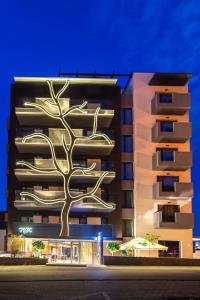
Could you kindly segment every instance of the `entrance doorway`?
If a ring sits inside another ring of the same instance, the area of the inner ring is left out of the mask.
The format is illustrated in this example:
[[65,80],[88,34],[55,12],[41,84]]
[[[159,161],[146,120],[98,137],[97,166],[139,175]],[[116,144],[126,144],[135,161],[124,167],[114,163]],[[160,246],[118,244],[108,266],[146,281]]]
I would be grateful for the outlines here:
[[80,242],[68,241],[67,242],[65,241],[62,242],[58,241],[48,241],[49,257],[49,262],[62,263],[75,263],[79,264],[80,262]]

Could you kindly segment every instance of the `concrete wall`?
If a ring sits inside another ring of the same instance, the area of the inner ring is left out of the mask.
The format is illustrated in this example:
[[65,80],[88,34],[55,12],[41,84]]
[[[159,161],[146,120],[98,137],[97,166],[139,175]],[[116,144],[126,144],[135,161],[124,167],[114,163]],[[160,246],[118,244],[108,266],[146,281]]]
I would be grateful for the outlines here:
[[179,151],[190,151],[190,142],[168,144],[170,143],[152,143],[151,136],[152,128],[156,120],[176,120],[182,122],[188,122],[189,118],[189,113],[177,116],[171,115],[151,115],[151,102],[156,92],[169,92],[188,93],[188,85],[179,87],[153,86],[149,86],[148,83],[154,74],[150,73],[135,73],[133,77],[133,94],[134,134],[134,191],[135,207],[134,211],[135,215],[135,223],[134,228],[136,237],[143,237],[147,233],[154,233],[159,235],[161,240],[177,240],[181,242],[181,257],[188,258],[192,257],[192,229],[181,230],[173,229],[153,229],[153,213],[157,211],[158,204],[176,204],[180,205],[180,211],[186,213],[191,213],[191,199],[178,201],[166,199],[167,200],[153,200],[153,185],[156,181],[157,176],[162,175],[162,176],[166,175],[179,176],[180,182],[191,182],[190,170],[182,171],[152,171],[152,159],[153,155],[156,151],[156,147],[165,147],[170,146],[174,148],[178,148]]
[[164,258],[148,257],[130,257],[104,256],[104,264],[107,265],[125,265],[132,266],[130,265],[151,266],[200,266],[200,259],[184,259],[168,257]]

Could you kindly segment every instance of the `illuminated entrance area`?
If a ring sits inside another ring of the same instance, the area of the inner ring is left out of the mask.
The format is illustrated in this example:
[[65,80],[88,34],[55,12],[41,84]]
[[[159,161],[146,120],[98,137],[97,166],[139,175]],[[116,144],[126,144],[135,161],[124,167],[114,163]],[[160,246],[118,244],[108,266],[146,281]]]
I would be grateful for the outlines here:
[[[48,262],[54,264],[52,263],[75,264],[98,264],[98,257],[97,253],[98,249],[96,241],[82,241],[66,240],[44,239],[37,239],[25,238],[24,247],[24,251],[26,255],[32,255],[37,256],[44,257],[48,258]],[[39,251],[33,249],[33,242],[37,240],[41,240],[44,244],[44,249]]]

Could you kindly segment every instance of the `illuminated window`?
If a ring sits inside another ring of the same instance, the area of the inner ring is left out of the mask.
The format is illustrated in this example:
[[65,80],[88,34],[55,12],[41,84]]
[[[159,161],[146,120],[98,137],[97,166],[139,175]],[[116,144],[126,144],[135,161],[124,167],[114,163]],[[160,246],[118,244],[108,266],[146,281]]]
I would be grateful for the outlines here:
[[132,125],[132,109],[130,108],[124,108],[122,109],[121,110],[121,124],[124,125]]

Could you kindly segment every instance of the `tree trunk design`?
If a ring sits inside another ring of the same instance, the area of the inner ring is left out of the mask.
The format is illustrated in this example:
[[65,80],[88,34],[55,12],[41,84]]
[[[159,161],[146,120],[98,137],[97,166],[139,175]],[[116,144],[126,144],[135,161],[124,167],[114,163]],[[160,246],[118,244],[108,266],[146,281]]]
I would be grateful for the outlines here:
[[73,150],[78,141],[87,141],[94,140],[98,138],[103,139],[108,144],[112,144],[112,142],[106,134],[101,133],[97,133],[97,121],[100,108],[99,106],[96,110],[94,116],[92,132],[90,136],[76,136],[74,132],[66,120],[66,116],[75,111],[83,114],[87,114],[87,110],[85,108],[88,102],[84,101],[81,105],[77,105],[70,107],[61,105],[60,98],[67,89],[69,85],[69,80],[66,81],[61,89],[56,94],[53,85],[53,81],[47,80],[51,97],[51,98],[39,104],[37,103],[26,102],[25,105],[29,107],[36,108],[41,111],[51,118],[58,119],[69,136],[69,142],[66,142],[66,138],[65,134],[61,134],[62,146],[64,150],[66,158],[65,161],[65,168],[59,165],[56,155],[53,142],[51,140],[47,135],[39,133],[35,133],[28,135],[23,138],[22,142],[25,143],[36,138],[45,141],[49,146],[51,152],[53,167],[49,168],[39,168],[25,161],[19,161],[15,164],[25,166],[35,172],[44,174],[55,173],[63,178],[64,196],[63,198],[51,199],[49,200],[41,198],[32,193],[26,192],[21,192],[20,195],[30,197],[39,203],[47,205],[62,203],[61,218],[61,225],[60,236],[65,237],[70,236],[69,227],[69,223],[68,219],[71,206],[74,203],[82,200],[86,198],[91,198],[99,203],[102,207],[109,208],[113,208],[113,204],[108,204],[96,195],[97,191],[103,180],[108,174],[110,172],[103,172],[92,189],[91,191],[75,196],[70,193],[70,181],[72,176],[77,174],[87,175],[91,175],[96,165],[94,162],[90,167],[75,167],[73,164]]

